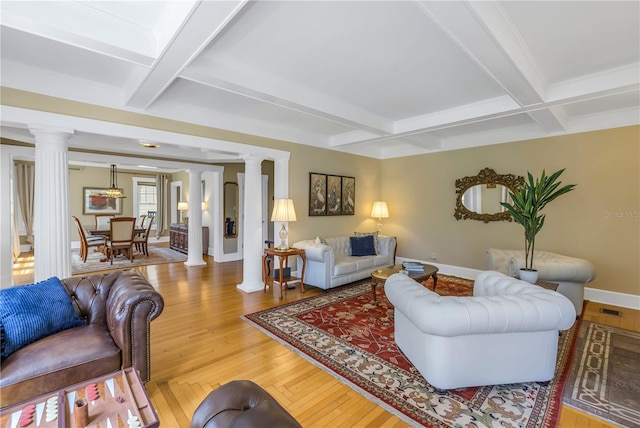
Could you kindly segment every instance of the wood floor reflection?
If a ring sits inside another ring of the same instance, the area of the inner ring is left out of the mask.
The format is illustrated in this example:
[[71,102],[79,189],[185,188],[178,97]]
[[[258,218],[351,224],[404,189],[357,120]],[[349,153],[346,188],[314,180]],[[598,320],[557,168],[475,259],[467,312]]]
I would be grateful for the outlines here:
[[[211,257],[206,257],[207,266],[187,267],[182,262],[136,268],[162,293],[165,300],[165,311],[151,324],[151,368],[152,380],[147,385],[147,390],[163,427],[187,427],[197,406],[208,393],[220,385],[235,379],[251,379],[265,388],[305,427],[406,427],[406,423],[342,383],[329,374],[241,320],[242,315],[282,304],[273,290],[247,294],[237,290],[236,285],[242,282],[242,262],[215,263]],[[585,319],[626,329],[640,331],[640,311],[589,302],[583,315]],[[562,406],[559,427],[612,427],[616,426],[566,406]],[[14,282],[23,284],[33,282],[33,256],[26,255],[19,259],[14,268]],[[322,293],[319,289],[309,287],[304,295],[298,289],[286,291],[284,303]],[[599,312],[602,307],[621,311],[620,317]]]

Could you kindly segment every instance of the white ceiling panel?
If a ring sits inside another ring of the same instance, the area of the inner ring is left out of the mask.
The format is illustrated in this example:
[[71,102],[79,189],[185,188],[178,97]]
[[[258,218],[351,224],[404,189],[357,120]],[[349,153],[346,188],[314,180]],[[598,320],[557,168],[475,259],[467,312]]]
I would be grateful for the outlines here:
[[640,28],[638,21],[640,14],[640,1],[547,1],[543,4],[537,1],[503,2],[502,5],[517,28],[540,70],[550,83],[572,79],[578,76],[596,73],[638,62],[640,58],[638,43],[640,39]]
[[[246,121],[247,119],[270,123],[274,125],[292,129],[302,128],[309,132],[325,136],[327,138],[333,134],[353,131],[354,128],[345,126],[329,120],[302,113],[273,104],[266,103],[248,97],[240,96],[234,93],[216,88],[201,85],[179,78],[165,93],[164,99],[168,98],[173,102],[212,112],[219,112],[224,115],[231,115]],[[292,126],[295,122],[296,126]]]
[[412,2],[260,2],[253,5],[191,65],[199,70],[211,66],[215,75],[215,64],[222,64],[231,68],[259,71],[263,80],[280,79],[394,120],[424,114],[501,95],[503,91],[438,28],[432,24],[426,15]]
[[9,28],[1,27],[1,44],[2,60],[12,64],[23,65],[41,70],[43,79],[47,79],[47,73],[57,73],[64,74],[72,78],[95,82],[102,85],[117,86],[122,85],[134,71],[134,69],[142,67],[96,52],[78,48],[67,44]]
[[[50,1],[0,2],[1,86],[264,137],[378,158],[402,156],[629,125],[640,124],[640,2],[632,1],[236,1]],[[190,153],[170,145],[163,148],[162,154],[215,160],[234,156],[233,151]],[[124,153],[139,154],[137,144],[106,138],[102,144]],[[16,124],[2,123],[3,135],[23,135],[7,129]],[[88,144],[97,138],[76,138],[74,144]]]

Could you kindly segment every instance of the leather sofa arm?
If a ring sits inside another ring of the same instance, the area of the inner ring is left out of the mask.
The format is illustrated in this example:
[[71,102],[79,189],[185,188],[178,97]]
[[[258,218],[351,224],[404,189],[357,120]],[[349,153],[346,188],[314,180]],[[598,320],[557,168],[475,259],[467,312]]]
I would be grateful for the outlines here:
[[138,371],[143,382],[148,382],[150,378],[150,322],[161,314],[164,306],[164,301],[162,297],[145,278],[138,271],[132,270],[122,271],[112,286],[106,304],[106,320],[108,329],[115,343],[122,351],[122,367],[133,367]]

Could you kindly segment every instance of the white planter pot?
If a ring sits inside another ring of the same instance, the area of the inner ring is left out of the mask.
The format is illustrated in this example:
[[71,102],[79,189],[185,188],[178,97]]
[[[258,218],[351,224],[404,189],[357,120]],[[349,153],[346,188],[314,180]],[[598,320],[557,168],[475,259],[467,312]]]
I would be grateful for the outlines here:
[[538,279],[538,271],[534,269],[535,270],[530,270],[520,269],[520,279],[532,284],[536,283]]

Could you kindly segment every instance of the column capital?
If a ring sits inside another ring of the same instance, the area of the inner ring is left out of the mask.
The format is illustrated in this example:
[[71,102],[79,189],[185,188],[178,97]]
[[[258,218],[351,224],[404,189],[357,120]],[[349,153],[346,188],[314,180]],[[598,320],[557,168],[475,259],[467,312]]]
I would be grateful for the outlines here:
[[46,151],[51,150],[66,151],[68,148],[68,141],[74,134],[74,129],[66,129],[51,127],[46,127],[30,126],[29,129],[30,133],[35,137],[35,142],[36,152],[43,149]]
[[29,126],[30,133],[36,137],[43,136],[54,136],[63,137],[66,139],[68,139],[75,134],[75,130],[71,128],[66,128],[56,127],[44,125],[38,125],[34,124]]
[[245,164],[255,162],[260,163],[266,159],[264,158],[266,157],[253,154],[243,154],[245,155],[240,155],[239,158],[244,160]]

